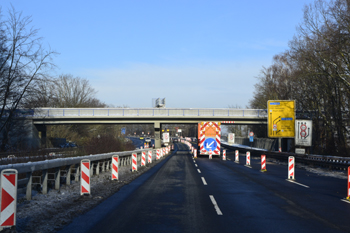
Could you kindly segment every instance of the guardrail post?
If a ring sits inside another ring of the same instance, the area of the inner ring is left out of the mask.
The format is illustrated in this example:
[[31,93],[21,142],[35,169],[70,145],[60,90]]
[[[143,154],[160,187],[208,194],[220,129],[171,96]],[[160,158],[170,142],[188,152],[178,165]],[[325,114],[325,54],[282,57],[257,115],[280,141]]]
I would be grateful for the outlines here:
[[55,178],[55,189],[58,190],[60,189],[60,180],[61,172],[59,166],[57,169],[56,167]]
[[75,167],[76,167],[75,180],[77,183],[79,180],[80,168],[79,164],[76,164]]
[[90,164],[91,168],[90,169],[90,176],[91,178],[94,174],[94,164],[92,161]]
[[27,200],[31,200],[32,198],[32,172],[28,172],[27,171],[26,176],[28,180],[26,190],[26,198]]
[[96,169],[96,175],[99,175],[99,172],[100,162],[97,162]]
[[[105,168],[106,162],[104,160],[102,163],[102,172],[105,172]],[[108,168],[107,169],[108,171]]]
[[47,194],[48,190],[48,170],[46,169],[42,171],[43,180],[42,181],[42,192],[43,194]]
[[71,174],[71,169],[73,165],[69,165],[68,167],[67,165],[66,178],[66,185],[70,185],[71,183],[71,178],[70,180]]

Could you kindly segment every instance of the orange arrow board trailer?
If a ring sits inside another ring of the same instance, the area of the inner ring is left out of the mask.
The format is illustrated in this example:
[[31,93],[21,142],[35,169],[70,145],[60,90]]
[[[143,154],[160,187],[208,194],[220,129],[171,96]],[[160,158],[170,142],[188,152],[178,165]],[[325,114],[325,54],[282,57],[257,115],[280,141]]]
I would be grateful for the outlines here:
[[219,122],[200,122],[202,123],[198,124],[199,138],[200,154],[205,155],[209,155],[209,151],[212,150],[214,156],[215,155],[220,155],[221,141],[221,123]]

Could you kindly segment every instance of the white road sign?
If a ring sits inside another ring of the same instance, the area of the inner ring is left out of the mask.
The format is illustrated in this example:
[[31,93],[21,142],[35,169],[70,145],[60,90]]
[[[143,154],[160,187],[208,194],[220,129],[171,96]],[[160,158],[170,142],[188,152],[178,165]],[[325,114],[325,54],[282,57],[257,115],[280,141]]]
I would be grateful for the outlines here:
[[228,143],[230,144],[234,144],[235,142],[235,134],[233,133],[229,133],[228,136]]
[[163,142],[165,143],[169,143],[170,141],[169,142],[170,136],[169,138],[169,133],[163,133]]
[[308,147],[312,145],[312,120],[295,120],[295,145],[302,146],[308,146]]

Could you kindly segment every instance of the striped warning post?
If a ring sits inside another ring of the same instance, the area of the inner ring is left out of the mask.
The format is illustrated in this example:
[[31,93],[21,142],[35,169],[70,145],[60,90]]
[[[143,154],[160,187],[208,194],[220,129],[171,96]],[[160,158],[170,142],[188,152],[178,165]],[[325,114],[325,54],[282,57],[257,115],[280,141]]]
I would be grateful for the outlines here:
[[166,148],[166,154],[170,153],[169,152],[169,148],[167,146]]
[[164,146],[162,156],[165,156],[166,154],[166,150]]
[[143,149],[142,145],[140,148],[141,149]]
[[0,201],[1,199],[0,205],[1,209],[0,216],[0,226],[3,227],[11,227],[16,225],[16,216],[17,194],[17,180],[18,174],[17,170],[13,169],[6,169],[2,171],[1,172],[1,189],[0,196],[1,194]]
[[238,163],[239,163],[239,151],[237,150],[235,150],[235,162]]
[[261,172],[263,172],[267,171],[266,168],[266,155],[261,155]]
[[114,180],[118,180],[119,178],[118,174],[119,162],[119,157],[118,155],[114,155],[113,157],[112,155],[112,178],[110,179]]
[[223,158],[222,156],[223,160],[226,160],[226,150],[223,150]]
[[209,159],[213,159],[212,158],[213,151],[211,150],[209,150]]
[[350,165],[348,168],[348,187],[347,198],[345,199],[350,200]]
[[152,150],[149,150],[148,153],[148,163],[152,163]]
[[279,152],[282,152],[282,148],[280,146],[279,148]]
[[137,171],[137,153],[132,153],[132,172]]
[[142,151],[141,165],[141,166],[145,166],[146,164],[146,151]]
[[174,150],[174,144],[172,144],[172,150]]
[[159,160],[160,158],[160,152],[161,154],[160,149],[157,149],[156,152],[156,160]]
[[293,179],[294,181],[295,177],[295,158],[293,156],[289,156],[288,161],[288,179]]
[[197,149],[194,149],[194,158],[197,158]]
[[90,160],[86,159],[82,159],[84,160],[81,160],[81,195],[87,194],[91,194],[90,189]]
[[194,150],[193,146],[192,148],[191,146],[191,152],[193,155]]
[[250,166],[250,153],[248,150],[246,153],[246,166]]

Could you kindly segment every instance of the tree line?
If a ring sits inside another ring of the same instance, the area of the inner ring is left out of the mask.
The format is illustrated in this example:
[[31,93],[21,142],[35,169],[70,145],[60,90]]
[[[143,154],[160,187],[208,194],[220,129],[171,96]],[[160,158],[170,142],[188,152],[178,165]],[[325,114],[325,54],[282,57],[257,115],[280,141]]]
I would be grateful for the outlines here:
[[250,102],[250,108],[266,108],[268,100],[296,100],[296,110],[310,117],[313,121],[313,144],[315,153],[339,155],[348,155],[349,131],[350,63],[350,0],[337,0],[331,1],[317,0],[313,3],[305,6],[303,20],[297,27],[296,35],[289,42],[289,48],[285,51],[274,56],[272,65],[263,68],[258,78],[258,82],[255,86],[255,91]]
[[[43,38],[39,36],[39,31],[32,26],[32,18],[29,16],[23,16],[21,12],[18,12],[12,7],[5,18],[0,8],[0,129],[0,151],[11,151],[28,149],[23,139],[26,133],[26,128],[23,122],[16,120],[16,114],[19,109],[29,109],[40,107],[73,108],[96,107],[102,108],[108,106],[96,98],[96,90],[90,85],[88,80],[68,74],[64,74],[54,78],[51,74],[55,67],[53,59],[58,53],[51,49],[43,46]],[[47,126],[47,132],[48,138],[65,138],[69,141],[73,141],[81,146],[84,145],[87,149],[86,153],[95,153],[97,148],[101,152],[99,153],[126,149],[130,149],[132,145],[124,143],[120,138],[121,134],[120,132],[121,126],[113,125],[62,125],[58,126]],[[52,146],[49,139],[47,142],[48,146]]]

